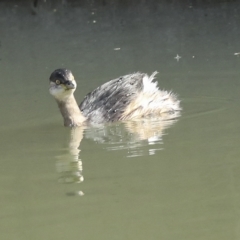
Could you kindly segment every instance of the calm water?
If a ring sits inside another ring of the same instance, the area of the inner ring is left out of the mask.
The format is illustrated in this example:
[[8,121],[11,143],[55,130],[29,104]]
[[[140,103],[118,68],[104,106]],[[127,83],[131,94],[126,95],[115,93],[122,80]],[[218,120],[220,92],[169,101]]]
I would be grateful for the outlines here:
[[[0,129],[0,198],[1,202],[0,221],[0,240],[65,239],[101,240],[179,239],[187,240],[198,239],[240,239],[240,121],[240,97],[239,44],[240,34],[238,30],[240,4],[232,2],[199,5],[179,4],[155,4],[131,6],[123,5],[108,5],[104,7],[97,5],[54,6],[42,1],[35,16],[24,4],[0,3],[0,70],[1,74]],[[182,115],[176,122],[165,123],[153,122],[117,123],[113,125],[73,131],[62,126],[62,120],[56,104],[48,92],[48,79],[51,72],[58,67],[71,68],[78,82],[77,98],[80,103],[84,95],[101,83],[121,75],[136,71],[148,72],[159,71],[157,80],[162,88],[178,93],[183,108]],[[181,57],[179,61],[174,58],[178,53]]]

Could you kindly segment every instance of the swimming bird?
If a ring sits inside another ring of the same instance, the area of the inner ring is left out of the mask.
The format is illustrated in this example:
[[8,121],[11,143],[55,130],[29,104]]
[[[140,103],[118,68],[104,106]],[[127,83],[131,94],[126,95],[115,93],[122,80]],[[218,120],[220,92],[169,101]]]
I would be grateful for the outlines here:
[[75,99],[74,93],[77,87],[77,84],[72,73],[69,69],[62,69],[56,69],[50,76],[50,86],[49,90],[51,95],[55,98],[61,113],[64,120],[64,126],[75,127],[87,124],[99,124],[107,122],[112,122],[130,120],[142,118],[172,119],[179,115],[180,109],[181,111],[180,102],[174,93],[158,89],[157,82],[153,81],[157,73],[158,72],[154,72],[149,76],[144,73],[139,72],[122,76],[105,83],[86,95],[82,102],[78,105]]

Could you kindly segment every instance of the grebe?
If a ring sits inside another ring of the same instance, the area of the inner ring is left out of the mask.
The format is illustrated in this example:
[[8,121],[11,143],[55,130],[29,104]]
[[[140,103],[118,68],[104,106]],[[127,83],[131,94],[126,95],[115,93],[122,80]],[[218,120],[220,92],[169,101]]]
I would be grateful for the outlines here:
[[180,107],[180,102],[172,92],[163,91],[158,89],[157,82],[153,82],[155,76],[158,72],[155,72],[150,76],[144,73],[135,73],[123,76],[105,83],[86,95],[79,107],[74,96],[74,91],[76,90],[77,84],[71,71],[67,69],[57,69],[50,75],[50,86],[49,90],[51,95],[55,98],[64,120],[64,126],[77,127],[89,123],[98,123],[121,121],[142,118],[156,117],[162,119],[169,119],[174,118],[179,115]]

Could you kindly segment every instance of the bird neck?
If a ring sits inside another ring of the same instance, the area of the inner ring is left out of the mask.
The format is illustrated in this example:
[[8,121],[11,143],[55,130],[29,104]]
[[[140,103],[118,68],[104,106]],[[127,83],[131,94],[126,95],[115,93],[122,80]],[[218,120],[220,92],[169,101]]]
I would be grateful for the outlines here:
[[71,95],[63,100],[60,100],[56,99],[59,108],[64,120],[64,126],[73,127],[81,126],[86,120],[86,118],[85,118],[80,110],[78,105],[73,94],[71,94]]

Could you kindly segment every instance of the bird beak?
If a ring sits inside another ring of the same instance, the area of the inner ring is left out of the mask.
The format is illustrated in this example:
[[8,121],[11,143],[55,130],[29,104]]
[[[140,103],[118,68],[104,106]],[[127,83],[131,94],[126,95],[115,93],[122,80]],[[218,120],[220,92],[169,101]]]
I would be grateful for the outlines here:
[[75,89],[76,88],[75,84],[71,81],[67,80],[66,82],[65,80],[64,86],[68,89]]

